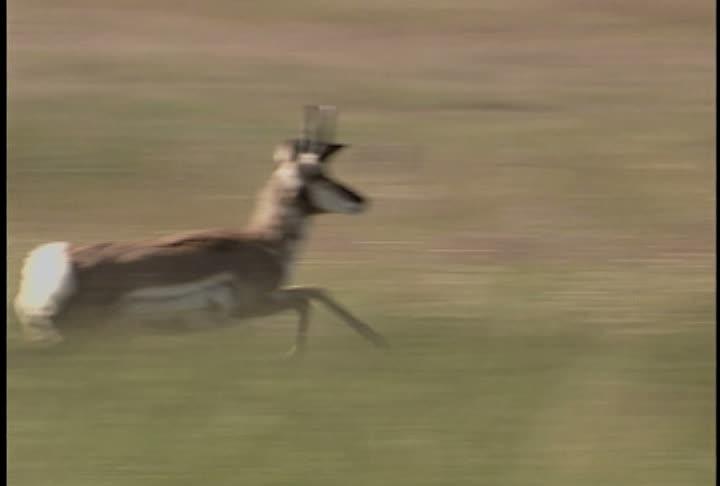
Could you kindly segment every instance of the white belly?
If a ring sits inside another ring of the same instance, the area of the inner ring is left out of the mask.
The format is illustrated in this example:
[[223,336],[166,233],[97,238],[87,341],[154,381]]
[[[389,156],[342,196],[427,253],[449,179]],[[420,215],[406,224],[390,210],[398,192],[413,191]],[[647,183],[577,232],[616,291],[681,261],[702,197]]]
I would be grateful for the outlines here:
[[174,286],[144,288],[133,291],[123,296],[119,304],[121,314],[127,317],[140,318],[144,320],[159,320],[176,319],[187,320],[211,318],[215,319],[226,318],[239,304],[239,296],[234,284],[234,277],[230,274],[220,274],[203,280]]

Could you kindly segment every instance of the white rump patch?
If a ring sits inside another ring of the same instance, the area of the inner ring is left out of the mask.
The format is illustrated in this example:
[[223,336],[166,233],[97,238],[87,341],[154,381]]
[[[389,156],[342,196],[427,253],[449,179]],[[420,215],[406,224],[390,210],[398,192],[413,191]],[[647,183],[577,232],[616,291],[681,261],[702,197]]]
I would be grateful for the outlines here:
[[309,195],[312,202],[316,207],[325,211],[337,213],[357,213],[362,209],[362,205],[353,200],[347,198],[343,191],[336,188],[333,184],[323,181],[317,181],[312,183],[308,186],[309,190]]
[[22,325],[23,332],[27,340],[34,342],[56,341],[61,339],[52,322],[53,317],[61,310],[62,306],[67,299],[75,290],[75,281],[68,251],[69,243],[65,242],[54,242],[39,246],[30,252],[26,258],[22,268],[20,287],[14,303],[15,312]]

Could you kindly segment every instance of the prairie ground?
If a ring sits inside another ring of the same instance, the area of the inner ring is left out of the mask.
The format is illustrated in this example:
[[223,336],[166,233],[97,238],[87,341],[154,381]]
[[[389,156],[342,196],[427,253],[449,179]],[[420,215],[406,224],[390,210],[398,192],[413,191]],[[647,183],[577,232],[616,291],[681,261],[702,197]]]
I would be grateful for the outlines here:
[[272,144],[298,133],[302,104],[329,103],[340,107],[339,138],[353,146],[334,163],[334,173],[373,199],[372,209],[363,216],[328,216],[317,219],[293,280],[323,286],[388,337],[394,348],[385,354],[368,346],[321,309],[315,313],[308,357],[300,365],[280,361],[295,332],[291,313],[222,331],[181,336],[144,335],[82,344],[43,353],[26,351],[10,314],[7,334],[7,479],[10,486],[246,485],[708,485],[715,479],[715,40],[714,4],[708,1],[584,2],[575,0],[445,1],[177,2],[12,0],[8,6],[8,303],[15,291],[22,256],[37,243],[53,240],[85,242],[139,238],[195,228],[243,226],[256,191],[271,171]]

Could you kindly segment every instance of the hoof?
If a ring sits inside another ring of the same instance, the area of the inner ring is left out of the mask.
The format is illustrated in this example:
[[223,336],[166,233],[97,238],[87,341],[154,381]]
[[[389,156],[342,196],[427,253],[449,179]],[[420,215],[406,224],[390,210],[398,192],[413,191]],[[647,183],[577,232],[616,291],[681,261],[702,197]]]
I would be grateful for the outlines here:
[[305,353],[304,351],[296,346],[292,346],[290,350],[285,353],[282,358],[287,361],[297,361],[303,358]]
[[46,349],[54,347],[64,342],[64,338],[60,334],[56,333],[52,334],[46,333],[41,336],[37,335],[25,338],[25,342],[32,348],[37,349]]

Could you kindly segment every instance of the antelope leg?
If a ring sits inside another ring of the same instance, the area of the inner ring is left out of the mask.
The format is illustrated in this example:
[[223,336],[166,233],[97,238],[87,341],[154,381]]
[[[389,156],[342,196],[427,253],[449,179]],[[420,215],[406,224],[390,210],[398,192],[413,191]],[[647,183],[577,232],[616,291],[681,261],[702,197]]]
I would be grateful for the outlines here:
[[314,300],[322,303],[332,312],[363,337],[378,347],[388,347],[387,341],[367,324],[363,322],[350,313],[346,308],[341,305],[324,290],[316,287],[289,287],[277,291],[282,295],[296,295],[304,298],[308,301]]
[[294,344],[288,353],[287,357],[298,357],[302,356],[305,350],[309,326],[310,302],[306,296],[298,293],[281,290],[275,292],[266,300],[249,312],[240,312],[240,314],[235,316],[244,319],[251,317],[258,317],[267,316],[290,310],[296,311],[298,315],[298,326]]

